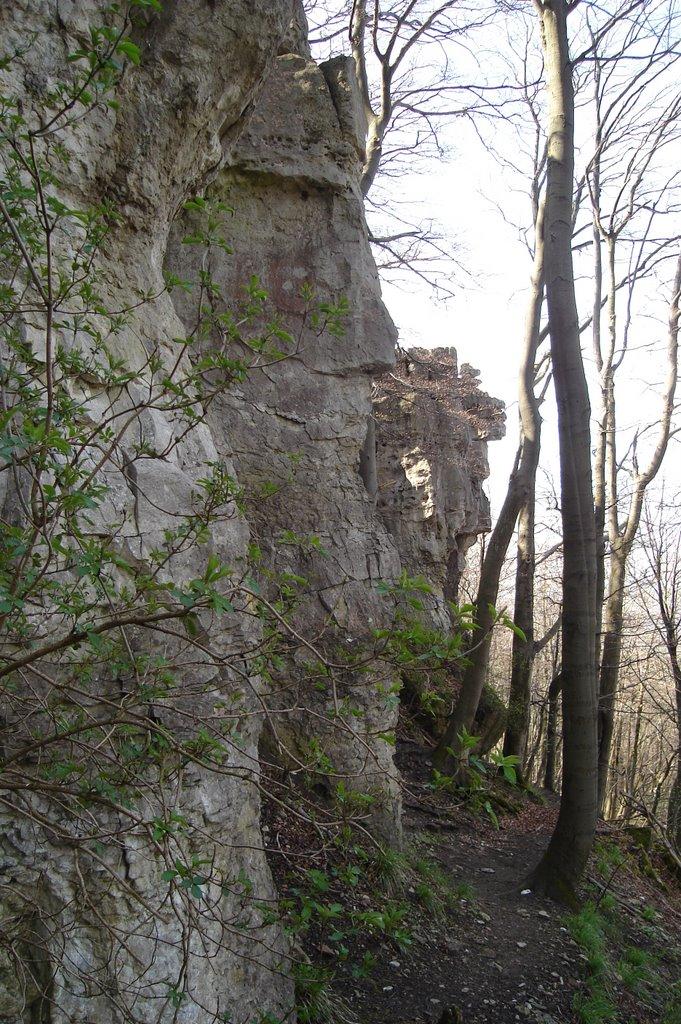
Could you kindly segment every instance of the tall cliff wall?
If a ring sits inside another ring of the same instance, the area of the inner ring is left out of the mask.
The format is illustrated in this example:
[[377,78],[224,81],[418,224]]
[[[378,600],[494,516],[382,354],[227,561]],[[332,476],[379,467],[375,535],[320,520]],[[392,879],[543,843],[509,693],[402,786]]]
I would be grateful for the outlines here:
[[[218,253],[210,272],[226,298],[235,296],[254,273],[297,341],[291,357],[250,373],[245,382],[214,405],[209,420],[212,433],[233,451],[238,480],[252,494],[266,481],[271,491],[267,500],[252,505],[249,516],[250,531],[266,553],[270,569],[295,575],[308,581],[296,620],[333,659],[336,645],[370,646],[372,629],[389,624],[393,606],[376,589],[378,582],[399,576],[399,557],[358,472],[358,458],[371,408],[372,378],[394,362],[395,331],[381,300],[377,274],[369,248],[358,179],[362,127],[354,117],[352,62],[343,60],[320,66],[305,56],[287,54],[277,58],[257,108],[232,156],[207,195],[227,203],[235,210],[228,227],[232,254]],[[390,745],[377,736],[393,729],[395,715],[380,692],[386,673],[377,665],[374,672],[342,672],[333,694],[305,685],[294,662],[278,678],[279,702],[296,709],[278,720],[273,744],[303,764],[311,740],[316,740],[349,784],[375,795],[374,822],[394,837],[399,817],[399,794]],[[306,311],[305,285],[324,303],[345,297],[349,308],[340,332],[320,331]],[[180,244],[191,223],[179,225],[168,254],[169,267],[186,278],[196,276],[200,254]],[[317,538],[318,546],[280,542],[291,535]],[[185,302],[185,322],[191,322],[191,302]],[[337,701],[346,702],[343,714],[333,710]]]
[[[139,1021],[252,1020],[267,1011],[283,1015],[293,1004],[293,988],[280,971],[285,946],[277,929],[261,926],[258,913],[242,903],[233,880],[243,873],[259,900],[275,897],[260,835],[257,773],[260,719],[244,715],[238,744],[231,745],[228,769],[220,774],[194,762],[181,779],[146,786],[132,817],[101,805],[89,809],[65,795],[73,779],[64,779],[64,799],[39,782],[1,805],[0,1017],[6,1024]],[[180,0],[139,11],[133,34],[142,52],[139,66],[129,65],[115,89],[115,101],[62,117],[53,141],[64,148],[55,153],[49,136],[36,135],[34,145],[59,179],[52,190],[64,206],[88,209],[107,201],[117,211],[90,274],[109,309],[129,311],[105,340],[112,357],[143,369],[152,350],[169,366],[184,328],[164,287],[163,262],[171,223],[185,200],[203,188],[242,131],[289,24],[292,7],[281,0],[232,0],[228,3]],[[230,460],[230,450],[201,422],[185,436],[180,418],[153,401],[119,438],[104,477],[108,492],[84,529],[84,543],[113,535],[122,555],[145,572],[183,510],[189,511],[210,463]],[[72,83],[78,67],[68,56],[90,46],[92,30],[104,23],[121,32],[122,22],[96,0],[24,0],[0,6],[1,56],[14,58],[0,69],[1,94],[15,99],[30,127],[39,130],[61,104],[51,93],[59,84]],[[211,629],[210,641],[196,659],[178,659],[173,638],[128,632],[125,641],[173,664],[179,693],[185,686],[193,717],[208,720],[241,684],[240,666],[224,658],[237,637],[253,637],[251,620],[234,615]],[[206,891],[202,928],[197,927],[195,906],[162,880],[162,846],[148,823],[186,820],[194,838],[171,834],[172,860],[209,859],[212,877],[225,880]],[[131,388],[107,389],[75,371],[58,385],[83,406],[86,420],[120,423],[144,387],[144,377]],[[9,764],[27,746],[22,689],[41,685],[39,676],[21,678],[18,698],[3,690],[2,754]],[[249,527],[235,512],[214,528],[210,547],[229,565],[245,555]],[[192,732],[181,696],[172,703],[157,699],[149,709],[156,725],[190,741]],[[165,577],[181,583],[203,573],[204,550],[172,556]],[[38,359],[45,359],[45,318],[25,313],[17,325]],[[94,332],[61,329],[56,344],[86,360],[95,343]],[[55,704],[55,713],[100,716],[95,697],[80,697],[72,690]],[[79,242],[76,227],[65,217],[66,230],[54,240],[67,273]],[[94,693],[114,701],[122,683],[103,666],[96,671]],[[14,522],[20,509],[19,497],[4,472],[3,516]],[[34,639],[64,633],[64,622],[53,614]],[[83,744],[63,751],[86,774]],[[39,666],[43,678],[62,668],[47,658]],[[141,443],[164,456],[135,459]],[[27,770],[41,778],[41,766],[29,757]],[[4,144],[3,179],[11,170]],[[1,785],[17,783],[10,768]],[[258,704],[253,691],[243,710]],[[42,724],[29,716],[29,730]],[[71,308],[83,308],[77,294]]]
[[[62,818],[48,787],[2,804],[0,1019],[13,1023],[231,1020],[238,1024],[289,1013],[294,1002],[287,945],[278,926],[264,923],[260,907],[276,899],[260,829],[260,758],[298,769],[321,749],[337,779],[372,796],[372,826],[399,842],[400,784],[386,737],[395,724],[391,666],[347,655],[370,649],[375,628],[389,626],[395,608],[377,584],[396,580],[403,568],[433,583],[432,620],[444,628],[465,548],[487,523],[485,442],[498,434],[499,411],[456,366],[452,350],[411,354],[395,367],[395,330],[382,303],[357,184],[364,129],[353,89],[353,66],[344,58],[318,66],[310,57],[301,12],[274,0],[217,4],[204,0],[168,1],[160,14],[147,9],[133,31],[143,59],[122,76],[114,103],[66,124],[61,138],[67,157],[58,190],[62,202],[81,206],[111,201],[118,215],[97,258],[97,275],[110,307],[128,311],[107,344],[124,363],[144,367],[152,348],[167,367],[195,318],[191,296],[164,290],[163,270],[196,282],[207,272],[218,289],[211,314],[222,327],[254,274],[287,331],[286,359],[260,359],[245,378],[210,402],[190,432],[157,402],[116,438],[116,456],[102,473],[106,490],[87,535],[114,537],[119,552],[144,572],[181,516],[193,508],[208,468],[220,462],[243,492],[213,529],[206,546],[226,565],[244,567],[258,548],[258,585],[275,606],[282,578],[297,581],[293,627],[302,639],[266,673],[259,658],[268,624],[243,600],[220,617],[202,614],[190,659],[173,636],[130,633],[130,643],[172,664],[179,696],[149,702],[154,723],[196,743],[188,722],[214,722],[233,704],[239,731],[218,769],[195,757],[180,776],[159,777],[146,789],[135,820],[109,806]],[[102,10],[95,0],[27,0],[0,9],[0,36],[18,55],[0,75],[4,92],[17,96],[28,116],[43,110],[48,90],[69,74],[68,54],[83,45]],[[184,200],[205,188],[208,202],[231,207],[226,230],[232,251],[212,249],[208,268],[201,248],[182,244],[196,227],[196,213],[180,213]],[[127,390],[102,387],[76,371],[63,386],[82,403],[91,423],[112,414],[124,418],[132,400]],[[195,904],[160,880],[165,853],[210,863],[199,928]],[[203,548],[174,552],[163,572],[176,585],[202,572]],[[7,698],[2,752],[9,762],[22,746],[20,706]],[[121,683],[101,664],[87,711],[96,715]],[[25,312],[18,327],[38,358],[46,359],[42,317]],[[307,642],[338,666],[332,684],[311,683]],[[194,832],[160,840],[151,822],[166,821],[169,809]],[[90,334],[73,332],[58,343],[81,354],[93,348]],[[16,517],[19,500],[10,482],[2,493],[5,516]],[[90,850],[93,821],[114,840]],[[341,330],[332,329],[337,313],[323,308],[346,298]],[[48,629],[64,628],[52,613]],[[57,671],[48,658],[40,671]]]

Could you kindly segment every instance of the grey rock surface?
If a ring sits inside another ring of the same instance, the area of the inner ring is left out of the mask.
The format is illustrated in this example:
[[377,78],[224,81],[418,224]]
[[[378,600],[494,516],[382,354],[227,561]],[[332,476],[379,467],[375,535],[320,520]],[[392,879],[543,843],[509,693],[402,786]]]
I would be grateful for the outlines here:
[[466,552],[479,535],[491,529],[489,503],[482,486],[489,474],[487,442],[504,436],[505,418],[502,403],[480,390],[477,373],[465,364],[459,371],[455,348],[401,350],[395,368],[377,379],[373,406],[375,423],[375,469],[378,511],[398,549],[402,565],[413,575],[423,575],[434,589],[434,616],[446,627],[450,619],[445,602],[457,600],[459,581],[464,568]]
[[[401,567],[394,545],[377,514],[359,473],[359,453],[366,433],[374,375],[393,364],[396,332],[382,303],[375,265],[370,251],[358,181],[357,126],[349,100],[340,116],[324,73],[315,63],[295,54],[279,57],[249,125],[209,194],[235,209],[228,231],[233,254],[219,255],[210,268],[224,296],[237,296],[251,274],[256,274],[288,329],[297,338],[293,357],[251,374],[246,382],[214,405],[208,423],[218,443],[232,446],[239,481],[251,493],[265,482],[279,489],[249,512],[251,531],[268,555],[271,568],[306,578],[306,594],[297,620],[334,662],[338,644],[351,653],[371,647],[373,629],[389,624],[393,605],[376,590],[379,583],[397,578]],[[342,693],[326,694],[305,685],[298,666],[290,665],[279,684],[284,705],[298,710],[277,718],[275,744],[296,767],[308,757],[311,741],[319,744],[348,785],[374,795],[373,822],[390,839],[399,843],[400,795],[390,744],[379,736],[395,727],[395,713],[385,695],[387,667],[377,664],[371,673],[349,670],[341,674]],[[301,291],[306,285],[325,303],[345,298],[349,307],[342,335],[313,325]],[[189,226],[180,223],[168,251],[168,266],[185,278],[196,274],[199,255],[178,243]],[[318,539],[319,548],[277,543],[288,532]],[[339,80],[348,94],[354,86],[350,64],[345,60]],[[339,714],[337,703],[345,701],[351,710]]]
[[[205,894],[213,921],[199,934],[181,897],[171,896],[148,836],[108,810],[100,815],[100,827],[119,837],[93,855],[68,818],[61,830],[41,827],[41,800],[18,797],[14,811],[4,802],[0,827],[0,1019],[7,1024],[86,1022],[198,1022],[225,1014],[240,1022],[290,1010],[293,988],[279,970],[287,949],[278,928],[263,927],[253,906],[218,886]],[[202,188],[226,157],[244,126],[291,17],[290,5],[279,0],[240,0],[216,5],[198,0],[176,0],[134,31],[143,56],[140,66],[127,68],[117,91],[118,109],[99,107],[86,118],[77,118],[59,135],[67,159],[61,169],[61,200],[76,206],[111,201],[120,215],[95,268],[111,309],[134,307],[123,328],[110,342],[114,354],[133,366],[143,366],[151,346],[169,360],[183,327],[167,294],[136,309],[140,293],[163,293],[163,258],[171,222],[186,198]],[[219,449],[205,424],[180,441],[176,419],[156,408],[120,439],[120,453],[107,472],[108,494],[93,532],[115,530],[128,555],[144,565],[180,509],[188,509],[208,463],[230,458],[229,447]],[[245,717],[240,749],[233,748],[229,770],[220,775],[197,768],[187,772],[181,791],[158,793],[157,805],[139,809],[147,820],[166,813],[169,799],[177,812],[200,827],[217,878],[249,877],[257,898],[272,901],[274,890],[260,835],[260,802],[257,788],[259,717]],[[91,27],[102,23],[103,5],[95,0],[23,0],[0,6],[2,53],[20,53],[0,75],[1,90],[19,98],[25,117],[44,109],[46,92],[73,73],[67,56],[88,40]],[[176,668],[192,686],[203,679],[201,706],[191,712],[208,716],[240,684],[231,671],[215,669],[215,661],[250,624],[236,616],[212,637],[206,663]],[[217,555],[230,562],[243,555],[249,538],[247,524],[235,513],[211,540]],[[126,395],[106,395],[83,380],[73,380],[74,395],[89,404],[93,422],[107,408],[125,412]],[[126,447],[141,441],[159,450],[176,441],[168,458],[145,460],[133,483],[124,471]],[[196,575],[199,555],[177,556],[167,570],[178,583]],[[167,711],[167,723],[182,731],[182,705]],[[27,339],[40,338],[40,321],[20,325]],[[173,642],[160,640],[157,652],[173,657]],[[5,514],[16,512],[16,495],[6,494]],[[3,733],[4,750],[11,753],[12,729]],[[102,696],[111,681],[102,679]]]
[[[396,332],[381,299],[358,183],[365,128],[349,59],[317,65],[310,58],[302,7],[277,0],[170,0],[135,29],[142,64],[127,69],[118,90],[119,109],[99,109],[63,133],[67,164],[61,198],[76,205],[112,201],[120,215],[96,267],[107,299],[114,308],[135,307],[113,342],[116,356],[142,367],[151,346],[171,360],[174,342],[192,322],[192,307],[179,290],[137,307],[139,293],[161,294],[165,267],[196,280],[201,270],[201,254],[181,242],[192,220],[180,212],[186,199],[199,191],[234,208],[228,229],[233,252],[213,261],[210,269],[228,303],[241,301],[250,275],[257,275],[295,346],[289,358],[256,368],[242,384],[212,404],[203,422],[184,438],[174,417],[155,408],[120,439],[120,454],[107,471],[108,492],[93,531],[115,530],[125,555],[144,565],[179,512],[189,509],[206,466],[219,460],[252,497],[267,483],[269,496],[234,509],[209,539],[215,553],[229,565],[244,561],[249,544],[260,545],[268,570],[306,578],[294,625],[328,657],[371,649],[374,628],[389,626],[395,609],[378,584],[395,581],[403,568],[426,576],[434,586],[433,621],[447,627],[445,598],[453,596],[467,545],[490,524],[482,484],[487,472],[485,441],[499,435],[499,408],[457,371],[452,349],[411,355],[394,369]],[[289,1013],[293,1000],[285,940],[278,926],[263,925],[258,911],[235,892],[207,892],[213,923],[199,935],[185,906],[163,888],[149,839],[129,827],[95,859],[80,855],[77,842],[41,827],[39,801],[25,811],[3,805],[0,844],[0,927],[11,940],[0,947],[0,1021],[29,1024],[48,1013],[50,1024],[71,1022],[191,1024],[230,1017],[238,1024]],[[396,724],[391,669],[380,661],[339,671],[334,693],[306,685],[305,657],[294,654],[271,694],[249,664],[227,666],[229,650],[260,638],[259,623],[240,606],[219,624],[202,621],[207,656],[177,667],[189,690],[202,683],[200,703],[191,714],[208,717],[236,692],[245,689],[240,738],[223,773],[193,767],[172,805],[202,828],[207,855],[222,878],[248,877],[257,901],[276,900],[260,828],[260,760],[264,746],[260,702],[294,709],[268,725],[267,750],[289,767],[304,762],[315,742],[351,787],[373,795],[373,825],[399,844],[401,794],[387,734]],[[9,52],[32,38],[30,52],[0,73],[1,88],[20,97],[26,111],[42,109],[46,91],[69,74],[68,54],[80,45],[102,10],[97,0],[21,0],[0,6],[0,37]],[[72,387],[94,420],[110,408],[125,413],[126,396],[106,394],[81,378]],[[304,285],[322,302],[348,301],[342,334],[312,319]],[[171,455],[140,461],[134,479],[125,470],[125,451],[139,442]],[[167,571],[175,582],[194,578],[198,564],[191,554],[175,556]],[[42,326],[38,316],[19,325],[39,357]],[[158,712],[181,732],[182,706]],[[162,639],[151,652],[174,656],[173,640]],[[4,514],[15,514],[16,495],[3,493]],[[179,977],[185,997],[175,1006],[169,995]],[[49,963],[34,962],[36,944],[50,952]],[[158,811],[171,798],[159,786]],[[121,832],[122,818],[101,819]]]

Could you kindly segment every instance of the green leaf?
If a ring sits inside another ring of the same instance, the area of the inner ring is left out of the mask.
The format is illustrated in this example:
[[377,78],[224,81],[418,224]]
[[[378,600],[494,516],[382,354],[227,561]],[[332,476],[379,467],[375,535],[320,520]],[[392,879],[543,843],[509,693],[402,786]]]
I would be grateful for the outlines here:
[[316,869],[309,869],[306,874],[315,889],[322,892],[328,891],[329,887],[329,882],[326,875],[323,871]]
[[487,801],[483,804],[483,808],[494,825],[498,830],[499,826],[499,821],[497,816],[492,807],[491,803]]
[[125,39],[118,43],[116,48],[117,52],[124,54],[134,65],[139,65],[141,60],[141,52],[138,46],[129,39]]

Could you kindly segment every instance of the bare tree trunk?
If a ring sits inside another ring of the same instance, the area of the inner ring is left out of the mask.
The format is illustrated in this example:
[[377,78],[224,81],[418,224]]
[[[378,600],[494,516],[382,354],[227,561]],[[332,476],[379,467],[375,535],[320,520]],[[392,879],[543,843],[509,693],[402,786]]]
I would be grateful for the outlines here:
[[[532,745],[526,764],[526,777],[528,782],[531,782],[535,773],[535,765],[538,756],[541,750],[543,759],[544,737],[547,715],[547,701],[544,701],[541,706],[537,718],[537,727],[536,736]],[[542,765],[540,761],[537,773],[540,777],[542,774]]]
[[676,774],[669,798],[667,820],[667,833],[670,840],[677,850],[681,852],[681,666],[679,662],[676,640],[675,638],[668,643],[669,654],[673,672],[676,697],[678,741]]
[[540,19],[549,101],[549,129],[545,227],[545,273],[553,372],[558,411],[563,539],[562,664],[563,723],[563,785],[558,820],[547,851],[532,875],[532,887],[568,902],[573,902],[594,841],[597,809],[596,762],[597,757],[595,639],[596,540],[592,483],[589,396],[581,352],[572,255],[572,214],[574,166],[574,96],[567,28],[568,5],[565,0],[535,0]]
[[548,696],[548,706],[544,787],[552,792],[556,792],[556,784],[555,780],[556,766],[558,733],[557,726],[561,685],[561,677],[557,674],[550,684]]
[[[603,639],[599,686],[599,745],[598,756],[599,778],[599,806],[602,810],[605,796],[613,733],[614,705],[618,687],[621,657],[624,592],[627,562],[639,527],[646,489],[659,471],[669,440],[678,373],[679,298],[681,294],[681,253],[678,258],[670,308],[667,353],[667,371],[662,399],[662,406],[657,443],[646,469],[635,474],[627,519],[623,529],[619,528],[617,500],[617,463],[615,447],[615,415],[612,371],[607,384],[608,446],[607,458],[608,464],[609,536],[611,548],[609,578],[603,625]],[[614,298],[611,313],[611,329],[614,333]],[[611,275],[611,290],[614,290],[614,271]]]
[[[636,788],[636,778],[638,767],[639,752],[644,701],[644,688],[641,681],[639,684],[639,697],[637,705],[632,750],[629,759],[628,757],[626,795],[633,795]],[[628,821],[631,814],[632,806],[631,800],[626,799],[625,802],[625,815]]]
[[535,392],[535,365],[540,333],[540,325],[544,291],[544,244],[543,233],[544,209],[542,204],[539,208],[535,223],[535,249],[530,306],[528,312],[525,343],[519,381],[519,402],[523,456],[521,467],[525,479],[524,498],[519,512],[514,611],[514,623],[522,630],[524,637],[514,632],[512,644],[512,665],[509,698],[508,720],[503,749],[504,756],[514,755],[519,758],[520,774],[526,755],[527,737],[530,715],[531,685],[534,654],[535,506],[536,477],[539,461],[541,438],[541,420],[538,401]]
[[368,17],[366,0],[358,0],[353,4],[349,29],[350,46],[355,66],[367,127],[367,135],[365,147],[365,157],[362,169],[361,180],[362,191],[365,196],[369,193],[378,172],[383,152],[383,141],[392,111],[392,78],[393,70],[389,59],[381,61],[381,69],[378,109],[374,109],[371,99],[365,49]]
[[535,518],[535,478],[537,463],[533,468],[527,498],[520,511],[518,522],[518,534],[514,610],[514,623],[523,631],[524,637],[514,633],[512,644],[512,661],[508,713],[508,722],[504,740],[503,752],[505,756],[514,755],[519,758],[519,768],[521,775],[526,756],[527,738],[530,716],[531,685],[534,655],[534,628]]
[[[594,298],[592,310],[592,338],[594,358],[598,373],[602,374],[603,364],[601,337],[601,315],[603,304],[603,274],[602,237],[598,213],[601,201],[601,158],[602,142],[601,73],[600,64],[597,60],[594,64],[594,99],[597,114],[596,119],[595,150],[592,165],[590,188],[593,213],[594,277]],[[594,504],[597,552],[596,571],[596,666],[600,665],[601,625],[601,615],[604,598],[606,541],[605,536],[605,513],[606,507],[605,474],[606,427],[605,398],[601,392],[601,404],[594,462]]]
[[[598,432],[594,462],[594,505],[596,540],[596,602],[595,659],[597,669],[601,661],[602,633],[602,616],[605,594],[606,535],[605,528],[606,492],[605,479],[606,423],[605,402],[602,395],[602,405],[598,425]],[[600,267],[596,267],[595,272],[599,273]],[[600,293],[597,292],[600,307]],[[600,335],[600,326],[597,333]]]
[[603,619],[603,640],[600,673],[600,685],[598,719],[599,723],[599,750],[598,773],[599,787],[598,791],[599,809],[603,810],[608,783],[610,752],[614,729],[614,713],[621,657],[621,640],[623,624],[623,605],[625,570],[625,559],[619,545],[611,550],[608,588]]
[[459,735],[465,730],[471,730],[486,678],[500,577],[520,509],[526,509],[525,553],[526,557],[522,569],[524,584],[524,599],[523,614],[526,626],[529,614],[529,636],[524,657],[528,664],[527,675],[515,688],[522,687],[520,734],[513,742],[522,740],[523,752],[526,741],[529,690],[525,699],[525,686],[529,687],[533,645],[532,634],[534,555],[534,489],[540,449],[540,419],[537,399],[534,393],[535,361],[540,335],[540,324],[543,299],[543,270],[544,256],[543,231],[544,203],[538,205],[535,223],[535,255],[533,268],[531,297],[527,315],[519,387],[521,438],[505,499],[486,547],[475,604],[475,618],[477,646],[471,654],[464,675],[460,696],[435,753],[435,760],[440,766],[448,761],[449,751],[453,751],[455,761],[460,755]]
[[609,790],[606,794],[605,801],[605,805],[607,812],[605,816],[607,820],[611,820],[616,817],[618,805],[620,801],[622,774],[622,755],[623,721],[620,716],[615,734],[613,768],[614,767],[612,782]]
[[522,499],[520,478],[520,463],[522,456],[520,449],[516,455],[516,462],[510,478],[507,493],[494,529],[487,543],[475,604],[473,637],[477,640],[477,646],[471,655],[464,673],[460,695],[434,754],[434,761],[440,768],[449,761],[451,752],[455,766],[460,767],[461,744],[458,739],[464,730],[471,730],[486,678],[492,632],[495,621],[495,609],[501,572],[513,532],[518,512]]

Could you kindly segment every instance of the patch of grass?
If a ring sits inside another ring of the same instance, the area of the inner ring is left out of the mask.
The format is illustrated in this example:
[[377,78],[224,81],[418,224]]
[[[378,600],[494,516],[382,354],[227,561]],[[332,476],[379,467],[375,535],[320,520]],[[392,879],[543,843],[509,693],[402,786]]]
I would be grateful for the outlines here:
[[457,901],[473,901],[475,898],[475,890],[473,886],[465,882],[461,882],[454,888],[453,893]]
[[426,882],[419,882],[415,887],[415,895],[421,905],[431,914],[437,915],[441,909],[441,905],[433,888]]
[[601,840],[596,843],[594,851],[598,870],[602,875],[607,875],[620,868],[626,863],[626,857],[618,845],[610,841]]
[[647,952],[639,948],[628,947],[617,966],[617,971],[625,987],[636,995],[643,995],[646,985],[652,984],[653,978],[650,969],[652,958]]
[[359,1024],[343,999],[330,988],[331,973],[311,964],[298,963],[294,971],[297,1020],[302,1024]]
[[662,1024],[681,1024],[681,983],[673,988],[670,997],[668,976],[662,965],[669,965],[676,955],[673,945],[659,956],[638,945],[620,946],[626,926],[618,917],[616,907],[608,910],[602,898],[599,904],[587,903],[580,912],[566,919],[568,930],[587,960],[588,972],[585,991],[577,994],[573,1002],[573,1008],[580,1024],[620,1024],[617,1008],[617,982],[635,997],[638,1003],[639,1012],[646,1015],[636,1019],[658,1021]]
[[651,955],[646,951],[638,947],[628,947],[625,951],[624,956],[624,960],[629,964],[633,966],[642,967],[649,965],[653,959]]
[[377,881],[387,893],[393,896],[403,893],[410,883],[409,863],[405,854],[394,850],[388,847],[381,847],[376,853],[371,864],[371,871]]
[[573,1008],[581,1024],[605,1024],[617,1021],[617,1011],[615,1006],[603,985],[599,983],[594,982],[589,984],[589,990],[587,994],[578,993],[575,997],[573,1003]]
[[474,893],[472,887],[465,883],[453,884],[451,879],[439,864],[432,860],[417,856],[410,861],[417,878],[413,887],[417,898],[428,912],[442,918],[448,911],[458,909],[462,899],[472,900]]
[[611,893],[605,893],[601,899],[599,905],[604,912],[610,912],[616,910],[617,903],[614,897]]
[[592,902],[588,902],[577,914],[569,916],[566,920],[566,925],[571,936],[587,956],[593,954],[602,953],[605,948],[604,920]]
[[681,982],[678,982],[672,986],[671,994],[665,1005],[661,1024],[681,1024]]
[[369,867],[370,874],[384,892],[394,898],[412,894],[421,906],[430,914],[438,918],[444,918],[448,912],[459,909],[462,900],[473,900],[474,889],[466,883],[455,883],[440,864],[428,856],[424,856],[419,843],[402,852],[387,849],[378,851],[372,858]]
[[588,903],[576,914],[572,915],[566,919],[566,924],[572,937],[587,958],[589,973],[586,983],[588,992],[576,994],[573,1003],[573,1008],[581,1024],[604,1024],[617,1021],[617,1010],[609,991],[607,978],[609,969],[607,954],[606,927],[605,920],[593,903]]

